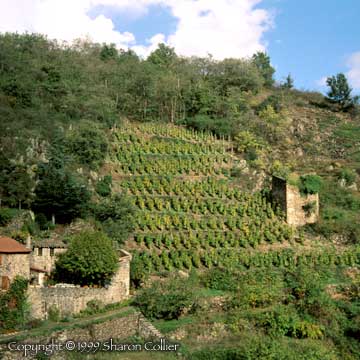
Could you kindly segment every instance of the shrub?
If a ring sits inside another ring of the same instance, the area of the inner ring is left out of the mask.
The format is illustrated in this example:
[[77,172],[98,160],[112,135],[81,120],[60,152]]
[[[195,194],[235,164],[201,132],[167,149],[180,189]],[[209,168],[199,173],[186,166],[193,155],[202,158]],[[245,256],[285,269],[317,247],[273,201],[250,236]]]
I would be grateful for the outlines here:
[[110,237],[120,244],[124,242],[127,239],[134,228],[134,218],[135,208],[127,198],[119,194],[117,194],[110,198],[106,198],[93,206],[93,211],[96,219],[102,223],[103,231]]
[[50,306],[50,307],[48,311],[48,317],[50,321],[57,322],[60,320],[60,313],[59,309],[55,306]]
[[152,283],[151,287],[146,288],[140,291],[134,300],[134,304],[139,307],[142,312],[146,317],[151,318],[170,320],[179,318],[185,311],[189,311],[195,309],[196,301],[192,288],[182,279],[172,278],[165,282],[160,282]]
[[275,111],[277,113],[279,113],[282,109],[281,101],[279,96],[277,95],[271,95],[265,99],[261,104],[256,107],[256,111],[258,115],[260,113],[264,110],[270,105]]
[[98,194],[103,197],[106,197],[110,195],[111,193],[112,178],[111,175],[106,175],[96,183],[95,189]]
[[107,153],[108,146],[107,139],[103,131],[94,125],[94,123],[82,123],[79,128],[69,133],[66,143],[68,153],[76,156],[77,160],[82,164],[87,165],[91,168],[95,169],[102,165],[103,162]]
[[254,134],[248,131],[241,131],[235,136],[234,141],[235,142],[237,151],[241,152],[242,153],[246,153],[252,150],[261,150],[264,146],[264,144],[259,140],[257,138]]
[[16,215],[18,211],[16,209],[4,208],[0,208],[0,226],[5,226],[9,224]]
[[354,170],[346,168],[342,168],[338,174],[338,178],[341,180],[344,180],[346,185],[351,185],[355,182],[356,178],[356,173]]
[[305,195],[310,194],[314,194],[319,193],[322,187],[322,178],[316,175],[306,175],[300,177],[298,185],[299,187],[300,192]]
[[238,289],[238,279],[240,275],[234,271],[230,270],[231,269],[215,267],[207,272],[203,279],[203,282],[205,286],[212,289],[230,291],[234,291]]
[[28,284],[27,280],[21,277],[17,276],[11,284],[9,289],[4,293],[0,294],[0,331],[17,329],[21,328],[25,325],[28,313],[28,307],[26,293]]
[[221,119],[213,118],[209,116],[205,115],[198,115],[192,118],[188,118],[186,121],[186,125],[198,131],[205,131],[210,132],[219,137],[224,137],[233,136],[236,128],[234,121],[227,119]]

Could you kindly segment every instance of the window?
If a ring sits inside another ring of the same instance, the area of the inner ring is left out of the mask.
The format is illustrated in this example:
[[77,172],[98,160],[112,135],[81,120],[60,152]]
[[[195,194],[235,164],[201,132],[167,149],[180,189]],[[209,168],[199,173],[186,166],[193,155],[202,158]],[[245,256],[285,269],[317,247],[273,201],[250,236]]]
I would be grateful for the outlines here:
[[55,253],[54,252],[54,248],[50,248],[50,256],[52,256],[53,257]]
[[8,277],[6,276],[2,276],[1,279],[1,286],[0,288],[4,290],[8,290],[10,286],[10,282]]
[[43,249],[42,248],[38,248],[38,256],[42,256],[43,254]]

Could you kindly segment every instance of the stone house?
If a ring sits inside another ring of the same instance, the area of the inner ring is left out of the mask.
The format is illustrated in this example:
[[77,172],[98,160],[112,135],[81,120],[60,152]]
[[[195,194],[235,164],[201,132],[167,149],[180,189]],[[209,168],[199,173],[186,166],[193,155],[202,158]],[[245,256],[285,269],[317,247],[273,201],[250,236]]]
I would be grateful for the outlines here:
[[12,282],[16,276],[21,276],[26,279],[30,279],[30,258],[31,250],[15,240],[8,237],[0,236],[0,289],[7,290]]
[[119,266],[117,271],[113,276],[111,282],[107,287],[101,288],[96,288],[82,287],[69,284],[59,284],[55,286],[45,286],[45,280],[52,270],[53,270],[57,255],[66,251],[66,244],[58,240],[47,240],[35,241],[31,245],[31,239],[28,237],[26,247],[15,240],[7,237],[0,237],[0,290],[7,290],[16,276],[21,276],[29,280],[30,284],[28,290],[28,298],[31,308],[31,313],[33,318],[47,318],[49,309],[55,307],[59,310],[61,315],[71,314],[76,313],[86,308],[89,301],[98,301],[104,304],[109,304],[119,302],[129,297],[130,283],[130,269],[131,255],[123,250],[119,250]]
[[31,258],[30,256],[31,266],[32,266],[42,270],[50,273],[54,268],[58,255],[66,251],[67,246],[61,239],[57,238],[53,238],[49,239],[34,240],[28,247],[32,249]]

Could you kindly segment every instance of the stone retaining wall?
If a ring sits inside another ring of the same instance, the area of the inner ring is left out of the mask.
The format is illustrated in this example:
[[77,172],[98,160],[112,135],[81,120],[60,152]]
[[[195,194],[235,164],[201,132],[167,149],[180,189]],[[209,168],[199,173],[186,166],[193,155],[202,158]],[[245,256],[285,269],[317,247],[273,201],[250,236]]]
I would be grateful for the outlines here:
[[119,268],[113,277],[110,285],[106,288],[92,288],[76,287],[69,285],[62,287],[51,287],[29,286],[28,293],[28,299],[31,306],[31,313],[33,318],[44,319],[48,318],[48,312],[51,307],[58,309],[62,317],[71,314],[75,314],[86,308],[89,301],[96,300],[104,304],[116,303],[128,298],[130,285],[130,267],[131,255],[123,250],[122,255],[119,259]]
[[[82,328],[75,328],[58,331],[49,334],[45,336],[33,337],[29,337],[25,340],[18,342],[22,344],[50,344],[54,338],[56,343],[64,343],[68,340],[71,340],[75,342],[92,342],[97,341],[102,342],[110,340],[108,339],[120,340],[124,340],[136,335],[137,335],[145,339],[156,338],[161,338],[162,336],[160,332],[138,312],[134,311],[132,314],[108,320],[101,323],[91,324]],[[21,353],[9,351],[6,344],[0,345],[0,359],[16,360],[25,358]],[[62,352],[54,355],[51,359],[66,359],[66,352]],[[29,360],[36,357],[28,356]]]

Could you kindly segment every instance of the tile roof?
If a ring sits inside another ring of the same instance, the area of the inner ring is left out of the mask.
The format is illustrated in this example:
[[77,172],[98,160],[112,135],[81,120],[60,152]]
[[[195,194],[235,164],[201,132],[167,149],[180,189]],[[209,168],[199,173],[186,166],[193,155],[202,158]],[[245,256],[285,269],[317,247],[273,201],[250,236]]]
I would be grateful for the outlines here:
[[17,253],[29,253],[32,251],[23,245],[15,240],[8,237],[0,236],[0,253],[14,254]]

